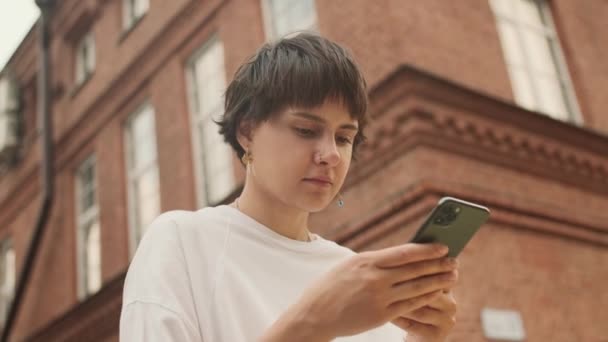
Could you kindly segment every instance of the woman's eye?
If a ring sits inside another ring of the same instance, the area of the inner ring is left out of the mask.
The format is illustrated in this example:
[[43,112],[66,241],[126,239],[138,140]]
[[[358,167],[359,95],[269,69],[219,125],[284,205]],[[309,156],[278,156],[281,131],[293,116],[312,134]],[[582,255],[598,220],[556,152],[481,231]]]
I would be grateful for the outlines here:
[[[299,135],[306,138],[313,138],[319,135],[319,134],[316,130],[304,128],[294,128],[294,129],[297,133]],[[340,136],[335,138],[338,143],[343,145],[352,144],[352,142],[350,138],[345,136]]]
[[352,144],[352,141],[347,137],[338,137],[337,139],[339,143],[344,144]]
[[295,128],[295,129],[298,133],[299,134],[305,137],[312,137],[316,135],[316,132],[310,129],[300,128]]

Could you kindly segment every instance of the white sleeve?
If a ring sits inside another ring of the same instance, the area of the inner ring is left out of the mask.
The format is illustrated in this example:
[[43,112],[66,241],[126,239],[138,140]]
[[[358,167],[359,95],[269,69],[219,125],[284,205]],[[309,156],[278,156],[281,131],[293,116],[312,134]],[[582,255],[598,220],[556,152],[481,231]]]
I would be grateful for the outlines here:
[[123,308],[120,320],[120,332],[119,341],[124,342],[169,342],[173,341],[186,342],[203,342],[196,329],[188,324],[175,312],[169,309],[154,303],[133,302]]
[[181,215],[177,212],[167,212],[156,218],[148,227],[131,262],[124,282],[122,309],[120,321],[120,341],[127,342],[154,341],[172,341],[197,342],[202,341],[199,317],[193,296],[193,291],[188,270],[187,259],[183,249],[179,228],[175,220]]

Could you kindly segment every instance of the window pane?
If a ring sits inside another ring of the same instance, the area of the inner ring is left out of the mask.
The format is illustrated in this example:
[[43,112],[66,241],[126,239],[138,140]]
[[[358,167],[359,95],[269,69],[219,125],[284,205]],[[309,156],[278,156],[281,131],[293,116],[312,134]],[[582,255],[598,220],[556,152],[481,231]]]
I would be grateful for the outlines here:
[[4,76],[0,78],[0,108],[5,108],[7,107],[10,100],[9,99],[9,92],[8,94],[9,88],[9,81],[8,77]]
[[148,164],[156,159],[156,148],[155,141],[151,138],[153,137],[149,137],[139,142],[134,146],[133,165],[135,168],[139,168]]
[[201,157],[204,163],[203,177],[206,184],[207,197],[212,203],[221,200],[231,192],[234,185],[234,181],[232,159],[232,151],[229,145],[223,141],[223,137],[217,133],[217,125],[207,120],[199,126],[202,130],[201,132],[203,148]]
[[525,67],[524,58],[519,43],[516,29],[513,25],[506,21],[502,20],[498,20],[498,31],[500,35],[500,39],[504,54],[506,59],[509,64],[515,65],[521,67]]
[[15,282],[15,255],[14,248],[9,247],[5,250],[4,261],[4,280],[2,285],[4,289],[6,294],[12,295],[14,290]]
[[316,16],[314,4],[314,0],[295,0],[291,1],[279,0],[271,0],[270,5],[275,37],[281,37],[295,31],[310,29],[316,24]]
[[0,258],[0,291],[4,298],[8,298],[12,296],[15,284],[15,255],[14,250],[12,246],[5,242],[2,248]]
[[87,189],[89,190],[84,190],[82,194],[81,207],[81,213],[83,213],[95,206],[95,192],[91,189]]
[[292,1],[288,0],[270,0],[270,5],[272,12],[273,15],[277,15],[282,14],[292,5]]
[[85,78],[85,71],[84,60],[82,56],[82,52],[80,48],[78,48],[77,51],[76,55],[75,74],[75,80],[76,84],[79,84],[83,82]]
[[158,180],[156,168],[151,168],[144,173],[136,180],[137,192],[137,198],[141,204],[146,198],[155,195],[158,191]]
[[139,113],[135,116],[132,122],[133,139],[135,143],[138,143],[145,140],[151,133],[153,131],[154,125],[152,112],[147,108],[145,108]]
[[533,26],[537,28],[541,28],[544,26],[542,21],[540,9],[538,5],[535,1],[531,0],[519,0],[515,1],[517,8],[517,18],[526,24]]
[[79,190],[78,188],[79,200],[79,207],[80,213],[84,213],[89,209],[96,205],[95,175],[94,167],[94,163],[90,161],[86,161],[79,170],[78,175],[78,182]]
[[534,32],[530,30],[525,30],[523,35],[526,52],[530,60],[530,65],[534,70],[534,72],[541,72],[541,73],[553,76],[557,76],[556,66],[548,39],[543,35]]
[[[491,7],[497,15],[497,23],[502,45],[507,62],[516,102],[529,109],[543,112],[557,118],[569,119],[576,110],[575,105],[571,100],[574,96],[565,82],[568,78],[566,69],[558,61],[560,50],[554,29],[550,23],[550,14],[545,1],[527,0],[490,0]],[[508,17],[511,21],[503,18]]]
[[233,187],[233,176],[229,169],[225,169],[225,170],[219,173],[214,174],[212,178],[213,179],[210,185],[209,194],[209,199],[211,203],[216,203],[224,199],[232,191]]
[[289,12],[283,12],[281,13],[277,13],[273,18],[276,35],[277,38],[282,37],[289,33],[293,31],[293,30],[290,24],[291,16],[290,18]]
[[201,117],[205,117],[211,113],[216,112],[223,109],[223,96],[225,89],[224,83],[217,79],[218,75],[215,75],[215,79],[209,79],[210,81],[202,86],[199,95],[201,106],[200,111]]
[[206,149],[207,153],[205,161],[206,165],[207,165],[206,172],[208,179],[208,196],[210,201],[214,203],[223,199],[233,188],[234,179],[232,165],[232,155],[230,147],[225,143],[221,141],[218,141]]
[[84,188],[91,188],[94,181],[94,169],[91,162],[85,162],[85,163],[81,168],[81,173],[80,171],[81,179],[81,186]]
[[139,226],[142,230],[146,228],[159,213],[160,208],[159,197],[159,189],[158,172],[155,166],[142,174],[139,179],[136,180],[135,187],[136,198],[138,210]]
[[513,7],[513,0],[490,0],[490,4],[494,12],[504,16],[511,17],[513,16],[514,11],[512,5]]
[[13,296],[15,283],[15,256],[14,249],[5,241],[1,251],[0,260],[0,326],[5,322],[10,302]]
[[315,15],[314,4],[312,0],[302,0],[296,2],[290,11],[293,24],[291,31],[303,30],[311,28],[315,23]]
[[223,140],[223,136],[219,135],[219,126],[211,120],[218,120],[223,114],[223,104],[226,85],[224,63],[224,54],[222,42],[217,40],[207,46],[203,52],[193,63],[192,76],[194,80],[195,92],[198,102],[195,110],[198,117],[195,121],[200,147],[200,159],[201,165],[199,178],[201,177],[199,193],[207,200],[213,200],[221,199],[227,194],[225,190],[220,191],[217,189],[225,189],[224,180],[214,178],[219,174],[216,170],[227,172],[232,176],[232,166],[223,161],[231,155],[229,147]]
[[150,108],[146,108],[133,119],[131,126],[132,162],[132,168],[139,168],[155,160],[156,156],[155,126],[154,121],[154,113]]
[[86,67],[86,73],[87,75],[93,72],[95,65],[96,56],[94,55],[96,54],[95,47],[95,42],[94,37],[92,33],[89,33],[85,41],[86,49],[85,63]]
[[[223,141],[224,137],[219,134],[219,126],[212,121],[211,119],[207,119],[200,124],[202,129],[201,134],[202,138],[202,142],[206,148],[209,147],[218,142]],[[211,117],[217,117],[217,114]]]
[[85,241],[86,251],[85,263],[86,271],[85,270],[86,277],[86,289],[87,293],[95,293],[101,286],[101,258],[99,222],[95,222],[89,227]]
[[134,17],[138,18],[144,15],[147,11],[149,7],[149,1],[147,0],[136,0],[135,3],[134,13],[135,13]]
[[95,202],[95,198],[93,189],[87,188],[82,188],[81,186],[80,193],[80,200],[79,204],[80,212],[81,214],[85,212],[89,209],[94,206]]
[[157,194],[147,198],[145,202],[141,203],[140,210],[140,230],[139,238],[140,240],[148,227],[152,222],[160,213],[159,206],[160,208],[160,199]]
[[536,81],[537,89],[540,98],[539,101],[539,110],[557,119],[566,120],[568,119],[568,110],[562,85],[558,79],[546,77],[539,77]]
[[91,74],[94,69],[95,65],[95,48],[94,37],[92,33],[88,33],[84,36],[83,36],[76,47],[75,66],[75,78],[76,84],[80,84]]
[[196,90],[198,101],[197,113],[201,119],[220,108],[223,108],[223,96],[226,86],[224,71],[224,60],[223,47],[220,42],[215,42],[207,48],[203,54],[194,62],[194,74]]
[[218,144],[212,149],[213,153],[208,155],[209,156],[213,155],[213,163],[208,163],[210,164],[207,170],[210,176],[214,176],[220,173],[227,171],[231,174],[232,170],[231,166],[232,164],[232,152],[228,145],[224,144]]
[[130,28],[133,22],[133,16],[134,0],[123,0],[123,12],[122,10],[123,18],[123,29],[127,29]]
[[526,72],[522,69],[514,68],[514,67],[509,69],[509,73],[510,75],[516,102],[526,108],[530,110],[536,110],[536,104],[534,98],[534,94],[533,89],[528,76]]
[[206,153],[207,151],[205,162],[210,165],[207,167],[208,173],[219,167],[224,166],[222,162],[226,154],[227,150],[227,145],[220,142],[216,142],[213,144],[206,146]]

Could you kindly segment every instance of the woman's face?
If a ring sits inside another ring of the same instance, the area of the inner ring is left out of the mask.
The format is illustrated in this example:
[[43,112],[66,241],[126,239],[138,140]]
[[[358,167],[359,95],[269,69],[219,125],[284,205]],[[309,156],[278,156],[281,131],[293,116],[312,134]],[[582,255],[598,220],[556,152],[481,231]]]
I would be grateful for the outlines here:
[[[284,205],[309,212],[316,212],[325,208],[335,197],[342,185],[350,165],[353,144],[358,128],[357,120],[351,118],[346,108],[338,101],[329,101],[316,108],[290,108],[285,110],[271,120],[261,123],[252,133],[252,139],[248,145],[254,159],[247,176],[247,182],[251,182],[256,191],[262,191],[269,199],[281,202]],[[328,183],[310,180],[314,178],[327,179]]]

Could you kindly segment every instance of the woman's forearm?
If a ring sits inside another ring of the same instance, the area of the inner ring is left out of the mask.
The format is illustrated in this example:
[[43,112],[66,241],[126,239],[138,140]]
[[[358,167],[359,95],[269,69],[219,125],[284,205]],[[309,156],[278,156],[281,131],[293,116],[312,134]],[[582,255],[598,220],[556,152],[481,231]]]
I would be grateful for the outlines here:
[[299,311],[293,307],[292,310],[288,311],[284,314],[259,338],[257,342],[283,342],[287,341],[294,342],[330,342],[333,338],[327,331],[320,319]]

